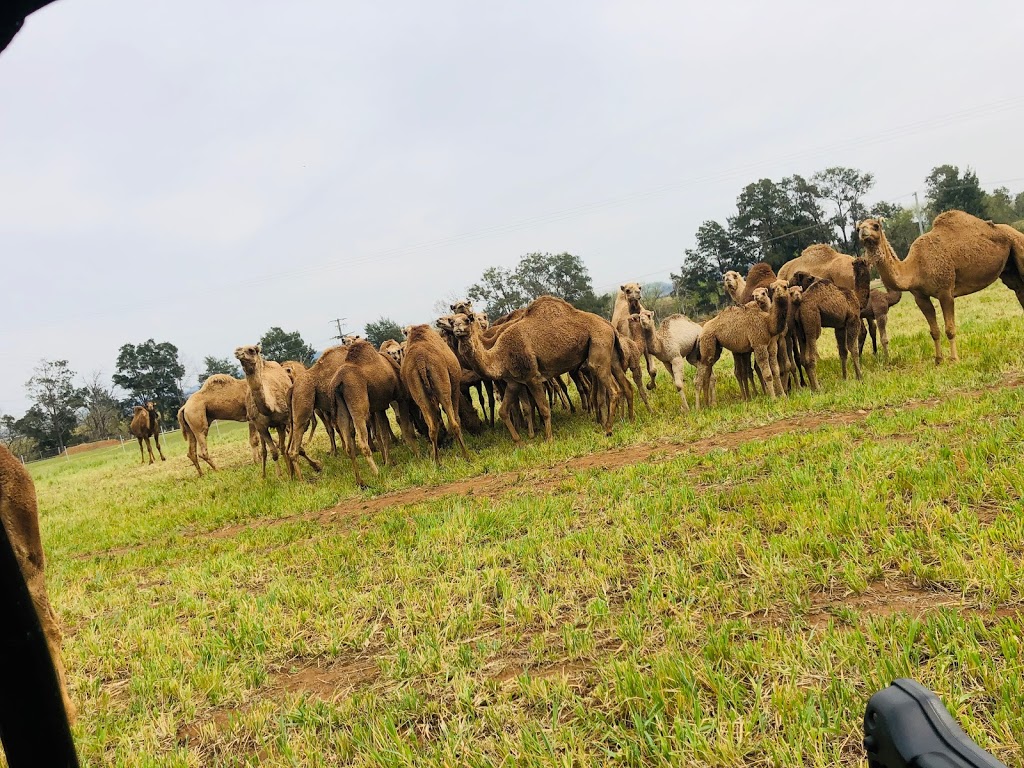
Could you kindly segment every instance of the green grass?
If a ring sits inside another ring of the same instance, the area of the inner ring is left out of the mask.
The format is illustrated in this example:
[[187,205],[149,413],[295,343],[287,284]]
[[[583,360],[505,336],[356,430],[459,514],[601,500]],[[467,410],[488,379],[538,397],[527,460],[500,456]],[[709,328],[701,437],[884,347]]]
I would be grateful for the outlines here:
[[[1021,765],[1022,629],[1024,522],[1022,517],[1024,390],[1004,385],[1023,370],[1024,317],[1013,295],[1001,287],[958,301],[961,363],[935,367],[923,317],[908,298],[891,311],[891,360],[887,368],[866,355],[864,381],[840,381],[833,345],[820,367],[821,393],[740,404],[727,360],[718,369],[720,408],[683,416],[667,375],[661,370],[653,415],[643,411],[606,439],[590,420],[557,412],[554,445],[534,441],[514,450],[501,427],[471,441],[472,462],[445,451],[440,469],[399,447],[394,464],[365,491],[355,487],[347,461],[327,459],[324,473],[301,483],[261,475],[250,462],[243,425],[222,425],[210,441],[223,471],[197,479],[179,435],[168,435],[165,464],[139,466],[137,448],[115,448],[34,464],[53,601],[67,630],[65,652],[72,692],[82,711],[75,733],[84,764],[137,766],[276,765],[858,765],[861,717],[868,695],[899,676],[913,676],[939,692],[971,736],[1010,765]],[[363,513],[358,502],[378,494],[497,473],[514,473],[512,486],[498,495],[452,495]],[[811,414],[823,415],[820,426],[745,441],[723,451],[678,450],[701,438]],[[664,459],[612,468],[566,466],[573,457],[642,443],[662,445]],[[327,523],[302,514],[338,504],[353,511]]]

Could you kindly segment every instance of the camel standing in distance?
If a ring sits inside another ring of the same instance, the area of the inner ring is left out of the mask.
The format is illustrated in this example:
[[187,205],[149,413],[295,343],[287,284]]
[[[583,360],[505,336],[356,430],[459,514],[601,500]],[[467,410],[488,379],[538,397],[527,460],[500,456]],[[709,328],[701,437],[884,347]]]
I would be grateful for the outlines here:
[[[45,580],[45,557],[41,541],[35,488],[30,476],[24,467],[4,445],[0,444],[0,521],[6,532],[42,628],[58,680],[64,705],[69,721],[75,722],[77,711],[68,694],[65,671],[61,650],[62,637],[57,618],[48,597]],[[17,659],[9,658],[8,663],[17,664]]]
[[155,440],[158,452],[162,461],[166,460],[162,452],[159,437],[160,433],[159,418],[155,405],[152,401],[147,401],[146,406],[134,406],[134,414],[129,426],[129,432],[138,439],[142,463],[145,464],[145,452],[143,448],[143,440],[149,453],[149,463],[154,464],[154,457],[150,437]]
[[[639,283],[632,282],[621,285],[616,297],[612,313],[611,322],[616,331],[623,337],[630,338],[640,347],[643,352],[649,378],[648,389],[653,391],[656,387],[656,367],[654,363],[655,355],[649,350],[644,347],[644,337],[638,325],[629,321],[631,316],[637,315],[644,308],[641,302],[642,289]],[[643,401],[647,404],[646,398],[642,396]],[[638,391],[641,383],[637,382]]]
[[952,361],[958,361],[954,298],[981,291],[1000,278],[1015,294],[1024,308],[1024,235],[1006,225],[997,225],[961,211],[951,210],[938,215],[934,220],[932,229],[919,237],[912,244],[905,260],[899,260],[884,234],[881,221],[871,218],[863,220],[858,226],[858,234],[867,259],[877,268],[887,290],[910,291],[926,320],[934,343],[936,365],[943,361],[938,323],[932,297],[939,299]]
[[[250,385],[243,379],[237,379],[225,374],[214,374],[205,381],[198,391],[190,396],[176,414],[183,437],[188,444],[188,456],[201,477],[202,471],[199,460],[205,461],[213,471],[217,469],[210,457],[207,443],[209,430],[215,420],[247,422],[246,401]],[[254,425],[249,423],[249,442],[254,454],[254,460],[259,461],[259,437]]]

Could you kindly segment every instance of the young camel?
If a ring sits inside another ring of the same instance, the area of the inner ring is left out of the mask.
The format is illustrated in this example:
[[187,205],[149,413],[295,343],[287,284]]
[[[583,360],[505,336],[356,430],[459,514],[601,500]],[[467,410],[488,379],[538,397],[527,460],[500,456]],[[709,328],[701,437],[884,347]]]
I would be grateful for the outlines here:
[[441,410],[446,415],[449,429],[458,443],[465,459],[469,461],[469,455],[463,438],[459,405],[462,396],[461,387],[461,376],[462,368],[456,356],[438,333],[426,325],[415,325],[406,330],[406,346],[400,369],[400,376],[402,383],[422,413],[427,424],[434,462],[439,465],[438,440],[441,424]]
[[884,291],[879,289],[871,290],[867,306],[861,309],[861,319],[866,320],[868,332],[864,334],[863,327],[860,333],[859,346],[861,356],[868,334],[871,338],[873,355],[878,356],[878,342],[879,336],[882,345],[883,355],[883,361],[888,362],[888,348],[887,317],[889,309],[900,301],[902,297],[902,292],[893,290]]
[[336,394],[335,410],[338,429],[350,460],[356,480],[361,486],[365,485],[357,463],[355,450],[357,446],[375,475],[379,475],[379,470],[372,456],[369,441],[369,424],[372,418],[385,465],[390,464],[389,425],[386,432],[383,425],[388,407],[393,407],[397,412],[402,438],[414,454],[418,455],[410,414],[408,396],[401,383],[399,369],[392,358],[378,351],[366,341],[359,339],[348,344],[348,356],[338,368],[331,382],[331,390]]
[[[246,400],[247,417],[255,426],[261,438],[261,452],[262,474],[266,478],[266,454],[269,446],[274,461],[283,454],[291,477],[302,477],[297,464],[291,462],[286,446],[287,431],[291,423],[291,400],[292,378],[281,364],[263,359],[260,344],[237,347],[234,354],[242,367],[249,390]],[[321,469],[320,464],[308,456],[300,445],[298,452],[317,472]],[[278,431],[278,439],[276,448],[270,432],[271,427]]]
[[[246,407],[246,397],[249,391],[249,384],[243,379],[237,379],[225,374],[214,374],[205,381],[199,390],[191,395],[176,414],[184,438],[188,444],[188,457],[202,477],[202,471],[199,460],[205,461],[213,471],[217,469],[210,457],[207,442],[210,427],[215,420],[247,422]],[[249,421],[249,441],[255,461],[259,461],[259,437],[254,425]]]
[[685,412],[690,411],[684,389],[684,360],[688,360],[694,367],[699,363],[701,326],[681,314],[673,314],[662,320],[660,326],[655,327],[655,313],[649,310],[641,310],[636,317],[644,336],[647,349],[664,364],[671,375],[681,400],[681,410]]
[[[631,319],[628,322],[632,334],[628,336],[618,332],[618,339],[623,352],[623,368],[629,371],[641,400],[650,413],[651,407],[643,385],[641,359],[650,351],[642,338],[638,343],[633,336],[640,334],[638,322]],[[564,386],[561,377],[556,377],[557,384]],[[633,388],[627,381],[627,389]],[[564,397],[568,397],[567,390]]]
[[962,211],[952,210],[939,214],[934,220],[932,229],[914,241],[905,260],[899,260],[885,236],[880,219],[867,219],[858,224],[858,234],[868,262],[877,268],[886,288],[895,291],[909,291],[927,321],[934,344],[936,365],[943,361],[938,323],[932,297],[938,298],[950,347],[950,356],[953,361],[959,360],[956,342],[955,298],[980,291],[1000,278],[1015,294],[1024,308],[1024,235],[1011,227],[984,221]]
[[[488,332],[482,331],[473,315],[458,314],[452,321],[454,335],[459,339],[459,351],[480,375],[506,381],[506,390],[499,413],[515,442],[520,443],[520,436],[511,419],[510,404],[518,401],[519,392],[524,388],[528,390],[542,417],[547,441],[552,442],[551,415],[544,391],[543,379],[573,371],[586,363],[595,383],[594,403],[607,404],[607,416],[604,421],[605,433],[610,435],[621,391],[616,379],[621,372],[621,349],[611,324],[596,315],[578,310],[564,300],[545,296],[533,301],[518,320],[502,325],[494,324]],[[496,332],[492,348],[487,348],[483,334]]]
[[154,464],[154,456],[150,438],[155,440],[158,452],[162,461],[166,460],[162,452],[159,438],[160,434],[159,415],[152,401],[148,401],[145,406],[135,406],[133,417],[129,426],[129,432],[138,439],[142,463],[145,464],[145,453],[143,449],[143,440],[149,453],[149,463]]
[[[41,541],[36,494],[32,479],[22,464],[4,445],[0,444],[0,521],[6,532],[44,634],[57,677],[66,713],[70,722],[74,722],[77,716],[77,709],[69,697],[61,649],[62,637],[56,614],[49,600],[45,580],[45,557]],[[17,658],[6,658],[7,663],[18,664]],[[6,603],[5,610],[11,610]]]
[[702,399],[706,406],[713,400],[711,387],[713,367],[721,355],[722,349],[728,349],[733,353],[752,353],[765,379],[769,396],[773,399],[778,395],[784,394],[781,387],[777,361],[770,359],[769,347],[773,338],[782,334],[785,326],[790,294],[783,284],[775,285],[770,310],[766,314],[757,304],[729,307],[704,324],[701,330],[699,343],[700,357],[696,398],[696,408],[700,410]]
[[[745,279],[740,273],[732,270],[726,272],[723,277],[723,285],[727,293],[736,305],[745,305],[753,300],[755,290],[759,288],[770,288],[777,278],[771,266],[765,262],[760,262],[751,266]],[[745,399],[749,399],[755,371],[760,381],[762,392],[766,391],[765,380],[760,376],[760,372],[752,366],[750,354],[736,354],[734,358],[734,374]]]
[[[632,282],[621,285],[614,304],[611,319],[612,325],[621,336],[630,338],[642,349],[649,378],[648,389],[652,390],[656,388],[656,369],[653,352],[644,348],[644,338],[638,326],[634,323],[630,323],[630,318],[644,309],[641,300],[642,289],[639,283]],[[638,391],[641,385],[637,381]],[[645,396],[643,400],[647,404]]]
[[[815,278],[800,271],[793,275],[794,282],[802,289],[798,312],[798,330],[803,363],[811,389],[817,392],[819,388],[816,372],[818,358],[817,343],[823,327],[834,328],[844,381],[847,377],[847,356],[852,353],[855,375],[858,380],[862,379],[858,341],[860,329],[860,300],[857,293],[840,287],[830,280]],[[855,259],[860,293],[865,292],[869,282],[868,268],[864,259]]]

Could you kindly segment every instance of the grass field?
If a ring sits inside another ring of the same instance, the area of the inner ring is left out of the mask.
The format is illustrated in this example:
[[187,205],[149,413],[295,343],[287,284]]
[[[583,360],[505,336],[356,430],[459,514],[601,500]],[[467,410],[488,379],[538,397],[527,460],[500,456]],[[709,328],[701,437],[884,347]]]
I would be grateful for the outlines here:
[[[900,676],[913,676],[940,693],[971,736],[1010,765],[1022,765],[1024,530],[1021,501],[1024,484],[1024,316],[1012,294],[1000,286],[957,302],[962,362],[935,367],[924,320],[908,297],[890,315],[892,359],[886,368],[866,354],[864,381],[840,381],[833,348],[821,366],[822,393],[740,404],[728,360],[719,364],[719,408],[683,417],[668,376],[661,370],[653,415],[643,412],[606,439],[588,419],[556,414],[554,445],[534,441],[515,451],[501,428],[470,441],[470,464],[448,450],[439,469],[399,447],[396,462],[366,491],[355,487],[347,463],[328,458],[323,474],[302,483],[260,474],[250,462],[242,424],[213,429],[212,450],[224,471],[197,479],[179,434],[167,442],[167,463],[140,467],[137,450],[106,449],[34,465],[52,599],[66,629],[65,655],[80,719],[75,731],[84,764],[96,766],[289,766],[860,765],[861,718],[868,695]],[[314,450],[325,453],[321,429]]]

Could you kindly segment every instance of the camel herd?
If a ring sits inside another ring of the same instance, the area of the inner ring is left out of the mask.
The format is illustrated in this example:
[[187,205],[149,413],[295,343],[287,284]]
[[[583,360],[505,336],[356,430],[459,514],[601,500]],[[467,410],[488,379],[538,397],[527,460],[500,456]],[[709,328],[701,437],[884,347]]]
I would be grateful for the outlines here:
[[[714,366],[726,349],[734,356],[734,372],[743,400],[751,399],[758,385],[769,398],[783,397],[800,385],[818,389],[818,343],[823,329],[834,329],[844,379],[850,359],[856,378],[862,377],[860,356],[868,334],[878,355],[877,330],[885,359],[888,355],[887,312],[909,290],[928,321],[938,363],[942,355],[932,296],[940,300],[953,360],[957,359],[953,298],[983,289],[1000,277],[1024,305],[1024,235],[1010,227],[986,222],[957,210],[938,215],[932,230],[915,241],[905,261],[894,255],[879,219],[867,219],[857,226],[863,254],[855,259],[822,244],[810,246],[775,273],[767,263],[754,264],[746,276],[728,271],[722,285],[734,303],[701,325],[678,313],[657,321],[653,311],[644,307],[639,283],[626,283],[619,289],[610,322],[549,295],[492,321],[463,300],[432,325],[407,326],[404,342],[386,341],[379,350],[355,335],[328,349],[309,369],[294,361],[277,362],[264,359],[259,345],[241,346],[235,352],[246,378],[212,375],[177,413],[191,461],[201,476],[201,460],[214,469],[206,440],[214,419],[248,421],[252,453],[266,475],[266,457],[283,458],[291,476],[301,478],[300,457],[318,472],[322,464],[305,452],[309,434],[322,422],[335,455],[340,440],[359,484],[363,483],[357,455],[377,474],[376,452],[388,465],[394,433],[388,410],[394,413],[402,440],[418,456],[417,435],[428,438],[434,462],[439,461],[439,447],[449,434],[465,458],[469,456],[463,432],[475,433],[495,423],[495,411],[516,444],[539,423],[548,442],[553,439],[551,411],[557,404],[576,412],[568,384],[573,382],[579,404],[609,435],[620,412],[633,419],[635,393],[649,410],[646,389],[655,389],[657,359],[671,375],[683,412],[688,411],[684,362],[696,369],[694,406],[699,409],[715,404]],[[877,267],[885,289],[870,290],[870,267]],[[136,418],[143,422],[149,411],[140,407]],[[471,397],[475,388],[480,412]]]

